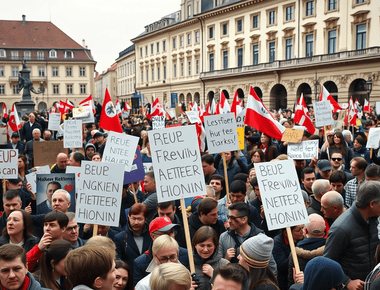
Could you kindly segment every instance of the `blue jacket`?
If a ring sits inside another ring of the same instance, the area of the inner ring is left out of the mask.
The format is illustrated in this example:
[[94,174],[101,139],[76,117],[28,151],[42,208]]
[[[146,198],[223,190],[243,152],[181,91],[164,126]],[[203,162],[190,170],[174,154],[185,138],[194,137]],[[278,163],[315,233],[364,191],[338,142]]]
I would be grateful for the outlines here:
[[[25,146],[25,143],[21,141],[18,141],[18,142],[15,149],[19,151],[18,152],[19,154],[23,154]],[[8,142],[6,146],[7,149],[13,149],[12,143],[10,142]]]

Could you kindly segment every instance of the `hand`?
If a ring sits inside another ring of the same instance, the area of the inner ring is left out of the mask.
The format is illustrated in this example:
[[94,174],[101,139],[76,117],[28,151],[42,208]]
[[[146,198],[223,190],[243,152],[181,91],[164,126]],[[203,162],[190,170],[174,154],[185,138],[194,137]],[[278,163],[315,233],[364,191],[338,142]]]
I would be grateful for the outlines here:
[[241,159],[240,158],[239,153],[238,151],[234,151],[234,155],[237,160]]
[[364,287],[364,281],[360,280],[361,279],[357,279],[355,280],[351,280],[346,286],[347,289],[350,290],[362,290]]
[[210,277],[212,277],[213,273],[213,268],[208,264],[204,264],[202,267],[202,272]]
[[51,243],[52,241],[52,237],[50,233],[45,233],[41,239],[38,245],[39,249],[42,251],[46,249]]
[[229,221],[228,219],[225,223],[224,221],[224,226],[226,230],[229,229],[230,225]]
[[31,203],[29,203],[29,204],[26,208],[25,206],[25,211],[29,213],[30,215],[32,212]]
[[304,274],[301,270],[299,273],[296,273],[296,271],[294,267],[293,268],[293,278],[295,283],[298,284],[303,284],[304,282]]
[[84,232],[86,233],[92,229],[92,225],[90,224],[85,224],[84,227]]
[[313,157],[310,162],[309,165],[309,167],[314,168],[316,166],[318,159],[317,161],[317,157]]
[[27,190],[31,195],[32,200],[36,200],[36,195],[33,191],[32,193],[32,187],[30,183],[27,183],[26,186]]
[[226,207],[228,210],[229,206],[231,206],[232,204],[232,203],[227,201],[226,203]]
[[191,285],[190,290],[196,290],[194,289],[198,288],[198,286],[196,282],[192,280],[191,283]]
[[261,205],[260,216],[262,219],[265,219],[265,214],[263,205]]
[[225,258],[229,261],[231,261],[231,259],[235,257],[236,253],[236,250],[233,248],[229,248],[226,253],[226,254]]

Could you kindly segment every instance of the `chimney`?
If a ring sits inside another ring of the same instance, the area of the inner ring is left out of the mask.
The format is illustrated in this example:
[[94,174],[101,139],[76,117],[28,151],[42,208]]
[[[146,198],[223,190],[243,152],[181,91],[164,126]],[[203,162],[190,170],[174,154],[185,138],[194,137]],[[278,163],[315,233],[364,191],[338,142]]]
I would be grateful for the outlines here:
[[82,43],[83,48],[86,48],[85,42],[85,38],[84,40],[83,38]]
[[26,15],[22,15],[22,19],[23,25],[26,25]]

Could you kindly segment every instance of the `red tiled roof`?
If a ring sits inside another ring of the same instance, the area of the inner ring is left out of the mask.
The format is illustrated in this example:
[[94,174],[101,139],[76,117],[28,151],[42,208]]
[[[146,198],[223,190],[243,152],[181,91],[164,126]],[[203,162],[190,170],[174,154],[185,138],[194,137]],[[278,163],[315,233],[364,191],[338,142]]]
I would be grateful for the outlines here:
[[51,22],[33,21],[26,21],[24,26],[22,21],[18,21],[0,20],[0,47],[7,48],[53,48],[60,49],[58,48],[73,49],[85,49],[52,23]]
[[115,71],[117,68],[117,63],[116,62],[110,66],[111,67],[107,69],[107,73],[109,71]]

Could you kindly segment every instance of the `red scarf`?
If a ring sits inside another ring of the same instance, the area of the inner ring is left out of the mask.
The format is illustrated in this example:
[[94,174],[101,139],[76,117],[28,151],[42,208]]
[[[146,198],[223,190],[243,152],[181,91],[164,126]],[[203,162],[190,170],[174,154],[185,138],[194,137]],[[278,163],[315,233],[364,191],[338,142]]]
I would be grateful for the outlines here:
[[[27,290],[30,284],[30,279],[27,275],[25,278],[22,286],[19,290]],[[3,284],[2,286],[1,284],[1,289],[4,290],[9,290],[5,288],[4,288]]]
[[269,144],[268,144],[264,147],[261,143],[260,148],[263,152],[265,154],[267,149],[268,149]]

